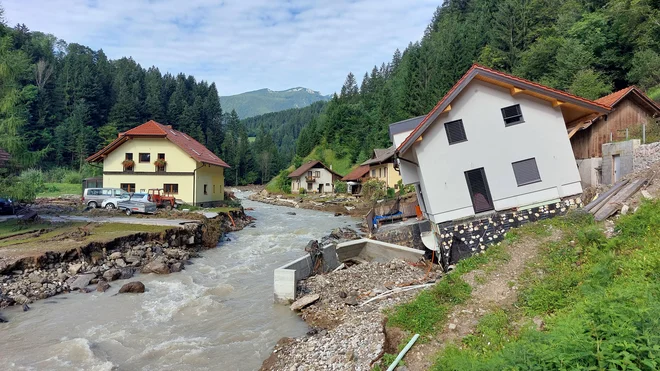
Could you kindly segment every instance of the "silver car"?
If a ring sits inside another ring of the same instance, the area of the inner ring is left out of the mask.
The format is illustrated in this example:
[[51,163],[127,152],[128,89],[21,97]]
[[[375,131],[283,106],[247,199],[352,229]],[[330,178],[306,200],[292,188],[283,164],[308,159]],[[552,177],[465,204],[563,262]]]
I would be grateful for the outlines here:
[[84,189],[81,201],[89,207],[93,208],[97,208],[102,204],[104,200],[113,197],[120,197],[123,195],[127,195],[129,193],[119,188],[87,188]]

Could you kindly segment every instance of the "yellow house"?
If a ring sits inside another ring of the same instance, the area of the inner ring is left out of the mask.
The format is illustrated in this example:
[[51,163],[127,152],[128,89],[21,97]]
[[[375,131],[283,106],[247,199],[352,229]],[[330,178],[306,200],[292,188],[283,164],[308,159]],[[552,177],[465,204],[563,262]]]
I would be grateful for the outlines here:
[[226,163],[200,143],[186,134],[151,120],[146,123],[119,134],[117,139],[86,160],[91,163],[103,162],[103,187],[121,188],[129,192],[146,192],[150,189],[162,189],[172,194],[179,200],[192,205],[211,205],[224,199],[224,169],[229,167]]
[[369,172],[367,177],[384,181],[388,188],[393,188],[398,190],[398,182],[402,179],[398,171],[394,167],[394,156],[397,148],[393,146],[386,149],[374,149],[373,154],[371,159],[366,161],[361,164],[362,166],[367,165],[369,166]]

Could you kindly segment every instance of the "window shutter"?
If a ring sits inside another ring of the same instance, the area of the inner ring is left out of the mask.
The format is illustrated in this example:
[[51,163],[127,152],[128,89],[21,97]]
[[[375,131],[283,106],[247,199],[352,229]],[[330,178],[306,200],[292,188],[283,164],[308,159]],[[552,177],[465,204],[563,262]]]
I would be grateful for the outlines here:
[[458,120],[445,123],[445,129],[447,134],[449,145],[462,142],[467,140],[462,120]]
[[512,163],[514,173],[518,186],[521,186],[533,183],[540,182],[541,180],[535,158],[528,159]]
[[515,105],[507,107],[501,108],[503,118],[506,126],[512,125],[524,122],[524,121],[519,103]]

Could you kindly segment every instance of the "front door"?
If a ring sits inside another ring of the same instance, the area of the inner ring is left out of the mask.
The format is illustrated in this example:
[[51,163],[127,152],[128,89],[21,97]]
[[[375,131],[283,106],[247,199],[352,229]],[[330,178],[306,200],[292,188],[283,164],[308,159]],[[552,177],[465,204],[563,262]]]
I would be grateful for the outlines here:
[[318,188],[318,192],[321,193],[323,193],[323,184],[319,184]]
[[494,209],[491,195],[489,189],[485,173],[484,168],[480,168],[464,172],[465,175],[475,214],[478,213]]
[[621,170],[620,155],[617,154],[612,156],[613,162],[613,176],[614,182],[616,182],[620,180],[621,176]]

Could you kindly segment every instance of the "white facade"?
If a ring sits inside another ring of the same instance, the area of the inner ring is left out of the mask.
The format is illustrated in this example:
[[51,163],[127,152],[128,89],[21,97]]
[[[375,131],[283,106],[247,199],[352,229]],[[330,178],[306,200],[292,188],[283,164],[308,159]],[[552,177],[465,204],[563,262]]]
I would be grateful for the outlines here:
[[[509,89],[474,79],[451,102],[451,110],[441,114],[422,135],[422,139],[400,156],[399,165],[404,184],[417,184],[423,196],[425,211],[431,221],[437,223],[469,217],[475,215],[472,200],[465,176],[466,171],[483,168],[485,173],[495,210],[503,210],[535,204],[581,193],[580,177],[566,131],[566,125],[560,107],[554,107],[550,102],[524,94],[512,96]],[[541,182],[518,186],[514,173],[512,163],[535,158]],[[460,119],[463,123],[467,141],[449,145],[444,123]],[[515,104],[520,104],[524,122],[506,127],[504,122],[501,109]],[[395,145],[399,146],[408,133],[394,135]]]
[[[292,178],[291,189],[292,193],[299,193],[301,188],[305,189],[307,193],[334,193],[334,181],[337,177],[333,178],[333,173],[322,167],[309,169],[305,174],[298,177]],[[307,182],[308,178],[313,180],[313,182]]]

